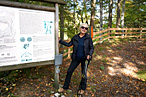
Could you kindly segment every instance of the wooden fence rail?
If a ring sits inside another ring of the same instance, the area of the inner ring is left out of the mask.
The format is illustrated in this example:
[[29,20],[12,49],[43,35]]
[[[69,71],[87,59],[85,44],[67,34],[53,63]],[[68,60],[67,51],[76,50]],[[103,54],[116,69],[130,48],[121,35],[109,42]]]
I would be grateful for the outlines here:
[[[101,31],[95,32],[93,34],[93,39],[92,37],[93,43],[94,45],[98,43],[100,43],[104,41],[105,40],[113,38],[124,38],[131,37],[142,38],[146,38],[146,28],[109,28]],[[60,52],[63,51],[66,53],[63,53],[64,60],[70,59],[72,51],[72,46],[70,47],[64,47],[59,49]],[[67,42],[69,42],[68,40]]]

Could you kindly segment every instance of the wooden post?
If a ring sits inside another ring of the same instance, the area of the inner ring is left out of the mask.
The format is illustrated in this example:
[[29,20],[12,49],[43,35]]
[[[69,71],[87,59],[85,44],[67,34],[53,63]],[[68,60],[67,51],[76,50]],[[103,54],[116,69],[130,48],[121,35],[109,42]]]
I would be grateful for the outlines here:
[[108,41],[111,39],[111,34],[110,27],[108,27],[108,34],[109,32],[108,38],[109,36]]
[[125,35],[127,38],[127,28],[126,26]]
[[[56,55],[59,55],[59,48],[58,43],[59,45],[58,40],[58,38],[59,34],[58,36],[59,22],[59,10],[58,3],[56,3],[55,6],[56,9],[55,14],[55,32],[56,30],[55,37],[56,35],[55,39],[56,37],[55,41],[56,39],[55,43],[56,41],[55,45],[56,43],[55,47],[55,51]],[[59,87],[59,74],[58,69],[59,71],[59,65],[54,65],[55,67],[54,76],[54,80],[55,88],[58,89]]]
[[140,38],[142,38],[142,26],[140,29]]
[[91,26],[91,38],[93,38],[93,26]]

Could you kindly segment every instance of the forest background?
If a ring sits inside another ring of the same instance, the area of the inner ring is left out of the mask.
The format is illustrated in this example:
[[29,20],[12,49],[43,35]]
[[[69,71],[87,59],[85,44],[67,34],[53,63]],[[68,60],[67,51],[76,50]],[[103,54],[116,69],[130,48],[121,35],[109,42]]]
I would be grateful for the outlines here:
[[[135,28],[146,27],[146,1],[144,0],[64,0],[66,3],[66,5],[60,5],[59,8],[60,25],[59,23],[60,31],[60,35],[61,39],[66,39],[63,37],[67,36],[67,38],[71,38],[73,36],[78,33],[78,29],[80,24],[82,23],[86,23],[90,26],[92,26],[94,27],[94,31],[97,31],[109,28],[131,28]],[[34,4],[45,6],[49,6],[51,7],[56,5],[52,4],[51,4],[47,2],[43,2],[27,0],[10,0],[20,2]]]

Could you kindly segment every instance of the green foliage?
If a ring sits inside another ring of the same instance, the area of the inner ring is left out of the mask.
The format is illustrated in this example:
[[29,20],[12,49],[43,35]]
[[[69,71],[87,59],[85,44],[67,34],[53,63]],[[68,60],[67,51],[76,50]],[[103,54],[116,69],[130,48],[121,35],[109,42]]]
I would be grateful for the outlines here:
[[126,10],[125,14],[126,12],[125,19],[125,23],[127,27],[145,27],[146,25],[145,21],[146,17],[146,11],[145,0],[135,0],[133,1],[127,1],[126,4]]
[[45,6],[54,7],[54,4],[53,4],[46,2],[35,1],[29,0],[12,0],[10,1],[15,1],[19,2],[24,3],[32,4]]
[[91,89],[92,92],[96,92],[96,90],[93,86]]
[[119,48],[118,46],[117,49],[121,50],[120,46]]
[[[79,33],[79,25],[82,23],[88,23],[88,26],[91,18],[91,17],[91,0],[63,0],[68,4],[64,5],[64,10],[63,14],[64,18],[64,28],[60,28],[60,30],[64,29],[64,33],[66,34],[68,38],[72,38],[75,34]],[[126,0],[125,14],[124,18],[125,16],[124,22],[125,20],[125,26],[130,28],[135,27],[145,27],[146,25],[145,21],[146,17],[146,11],[145,0]],[[107,0],[103,0],[103,20],[104,21],[103,28],[104,29],[108,28],[108,19],[109,5],[109,1]],[[96,27],[94,31],[99,31],[100,22],[99,18],[100,19],[98,14],[100,13],[99,4],[100,6],[100,0],[96,0],[96,9],[95,13],[94,26]],[[54,7],[54,4],[48,3],[49,2],[44,2],[29,0],[12,0],[10,1],[14,1],[26,3],[40,5]],[[112,26],[113,28],[116,27],[116,18],[117,16],[115,11],[115,13],[113,12]],[[117,2],[118,1],[114,1],[113,4],[113,11],[116,10]],[[122,5],[121,8],[122,10]]]
[[23,71],[19,70],[11,70],[13,71],[8,71],[0,72],[0,80],[3,80],[4,83],[8,82],[12,83],[16,81],[16,80],[19,76],[19,74]]
[[103,55],[103,58],[106,58],[107,56],[108,55]]
[[104,70],[104,66],[100,66],[100,69],[103,70]]

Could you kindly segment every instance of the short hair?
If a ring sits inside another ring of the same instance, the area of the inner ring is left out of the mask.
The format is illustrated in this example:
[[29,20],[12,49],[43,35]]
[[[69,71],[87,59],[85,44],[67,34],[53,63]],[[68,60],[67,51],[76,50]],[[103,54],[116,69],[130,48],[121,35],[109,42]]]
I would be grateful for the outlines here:
[[86,25],[88,28],[88,24],[86,23],[82,23],[79,28],[79,29],[84,25]]

